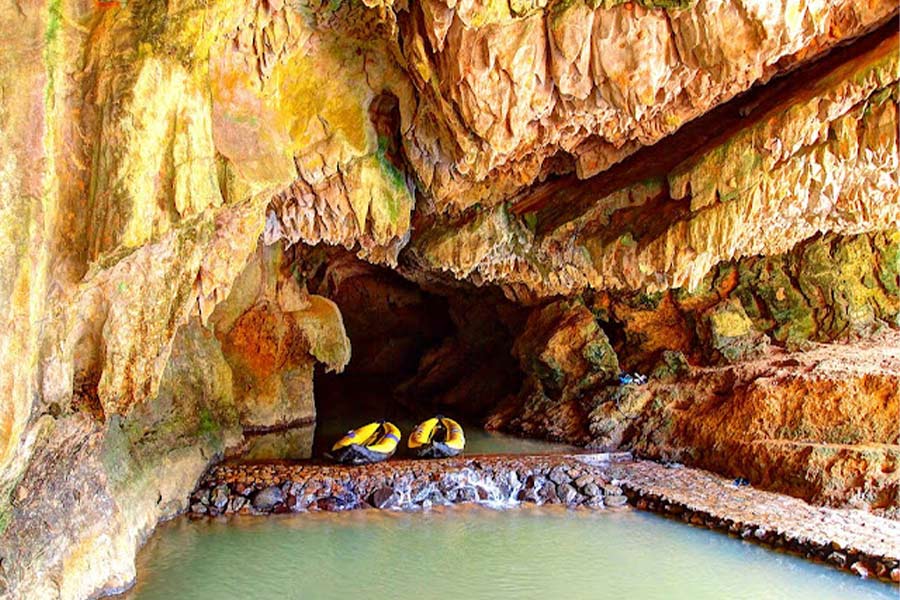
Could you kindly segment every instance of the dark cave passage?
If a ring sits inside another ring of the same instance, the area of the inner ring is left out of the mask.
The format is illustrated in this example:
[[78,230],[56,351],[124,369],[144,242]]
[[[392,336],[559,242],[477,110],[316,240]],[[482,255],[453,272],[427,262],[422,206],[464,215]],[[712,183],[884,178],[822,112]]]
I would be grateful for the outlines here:
[[523,324],[527,311],[510,303],[496,290],[424,288],[390,270],[361,261],[349,252],[328,247],[308,279],[309,290],[337,303],[352,347],[351,361],[342,373],[329,373],[320,364],[315,373],[316,430],[312,456],[319,457],[347,430],[375,420],[387,419],[397,424],[405,434],[419,421],[439,413],[461,420],[469,431],[481,428],[484,416],[509,394],[515,393],[521,383],[521,374],[511,351],[516,332]]

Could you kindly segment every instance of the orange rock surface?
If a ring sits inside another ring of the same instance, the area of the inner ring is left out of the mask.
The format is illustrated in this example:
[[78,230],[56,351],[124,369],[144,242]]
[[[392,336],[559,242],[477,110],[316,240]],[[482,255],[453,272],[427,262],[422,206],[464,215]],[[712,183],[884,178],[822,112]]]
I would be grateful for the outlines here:
[[[127,585],[134,577],[134,553],[158,521],[178,513],[204,469],[243,442],[245,431],[313,418],[315,363],[339,372],[353,353],[344,323],[365,324],[365,302],[351,321],[327,295],[352,297],[304,266],[313,245],[340,245],[358,258],[401,273],[408,293],[445,297],[454,331],[423,354],[405,400],[424,390],[474,415],[484,413],[517,374],[525,383],[497,411],[496,423],[527,434],[602,442],[595,426],[617,368],[656,370],[672,394],[719,380],[725,404],[745,400],[733,426],[757,418],[755,402],[777,402],[761,416],[785,427],[811,427],[807,437],[753,429],[756,442],[726,438],[700,403],[668,438],[653,398],[642,393],[622,400],[649,425],[610,429],[609,441],[659,453],[694,450],[698,465],[750,474],[764,485],[822,501],[849,502],[889,510],[896,439],[883,437],[895,406],[893,357],[865,378],[836,367],[815,380],[796,366],[776,376],[776,391],[736,389],[729,381],[752,381],[756,362],[840,338],[862,343],[900,325],[900,211],[896,2],[885,0],[749,3],[742,0],[329,1],[309,0],[86,2],[78,0],[39,0],[0,7],[0,321],[0,596],[84,598]],[[353,281],[393,318],[405,296],[373,277]],[[821,395],[823,421],[804,420],[812,401],[801,403],[791,392]],[[861,396],[845,408],[836,399],[840,385]],[[835,430],[860,437],[845,449]],[[687,367],[711,369],[698,381]],[[864,344],[845,351],[867,356]]]

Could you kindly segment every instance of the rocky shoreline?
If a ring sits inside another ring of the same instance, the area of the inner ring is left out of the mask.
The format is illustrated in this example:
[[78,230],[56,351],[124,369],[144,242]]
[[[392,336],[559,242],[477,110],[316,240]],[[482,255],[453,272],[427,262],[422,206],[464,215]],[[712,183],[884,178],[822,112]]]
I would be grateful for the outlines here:
[[191,497],[188,513],[195,518],[243,514],[272,514],[363,509],[420,510],[439,505],[475,503],[502,508],[522,503],[614,508],[630,506],[654,512],[822,562],[861,576],[900,583],[900,523],[861,511],[817,507],[791,497],[740,486],[708,472],[677,466],[673,468],[647,461],[631,460],[627,454],[573,454],[552,456],[496,455],[467,456],[439,461],[400,460],[355,467],[308,463],[225,464],[213,468],[201,481]]

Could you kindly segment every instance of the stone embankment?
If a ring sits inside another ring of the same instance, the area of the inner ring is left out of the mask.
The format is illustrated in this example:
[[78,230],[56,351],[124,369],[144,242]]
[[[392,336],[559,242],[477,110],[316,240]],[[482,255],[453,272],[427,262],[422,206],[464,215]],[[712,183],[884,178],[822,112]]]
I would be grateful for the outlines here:
[[862,576],[900,582],[900,523],[857,510],[816,507],[796,498],[757,490],[701,470],[630,459],[627,454],[574,454],[549,456],[478,455],[435,461],[400,460],[354,467],[308,463],[225,464],[210,470],[191,497],[189,512],[192,516],[208,516],[350,510],[364,508],[415,510],[458,503],[477,503],[500,508],[521,503],[556,504],[593,508],[633,506],[720,531],[829,564]]
[[728,533],[747,540],[791,552],[813,560],[823,561],[862,577],[875,577],[900,584],[900,521],[884,518],[858,509],[838,509],[812,505],[798,498],[756,489],[699,469],[687,468],[680,465],[668,466],[648,461],[630,461],[626,463],[610,465],[607,476],[624,490],[630,504],[639,509],[664,514],[691,524]]
[[256,514],[326,510],[335,511],[374,507],[407,510],[464,502],[475,502],[500,506],[523,502],[596,506],[622,506],[628,502],[622,488],[612,483],[606,469],[615,456],[605,455],[594,464],[585,464],[572,455],[549,456],[490,456],[484,455],[433,461],[396,460],[388,462],[354,467],[334,465],[276,463],[223,465],[212,470],[203,480],[191,499],[190,510],[192,514],[213,516],[233,513]]

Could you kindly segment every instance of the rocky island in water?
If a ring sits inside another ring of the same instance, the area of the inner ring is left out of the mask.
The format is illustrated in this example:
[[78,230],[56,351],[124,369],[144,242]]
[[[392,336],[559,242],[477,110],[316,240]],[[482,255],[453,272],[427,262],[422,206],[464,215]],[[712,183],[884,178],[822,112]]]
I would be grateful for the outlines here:
[[419,597],[436,579],[447,593],[466,598],[896,598],[900,575],[900,11],[894,0],[36,0],[3,3],[0,12],[0,598],[77,600],[125,593],[128,598],[345,598],[349,595]]

